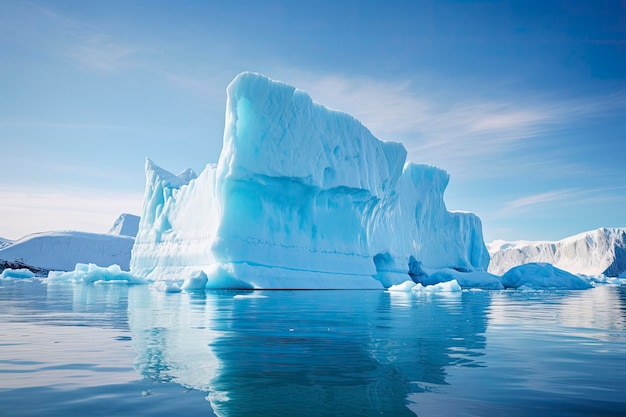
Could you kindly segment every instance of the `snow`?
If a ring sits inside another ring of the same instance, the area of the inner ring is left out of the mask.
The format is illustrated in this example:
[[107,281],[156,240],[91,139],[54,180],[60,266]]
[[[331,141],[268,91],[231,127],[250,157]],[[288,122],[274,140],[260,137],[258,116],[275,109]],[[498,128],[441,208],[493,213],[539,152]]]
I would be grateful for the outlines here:
[[470,213],[448,212],[442,196],[450,178],[446,171],[430,165],[420,165],[406,161],[407,150],[399,143],[381,141],[351,115],[328,109],[312,101],[303,91],[257,74],[242,73],[228,87],[223,149],[217,164],[209,164],[198,176],[188,171],[175,175],[146,160],[146,188],[140,222],[130,264],[132,273],[153,280],[176,280],[202,270],[207,276],[206,288],[260,289],[355,288],[379,289],[403,282],[423,268],[485,271],[490,259],[483,241],[481,219]]
[[546,263],[529,263],[512,268],[502,276],[501,281],[505,288],[517,288],[524,287],[536,289],[550,288],[569,289],[587,289],[593,286],[584,279]]
[[47,278],[46,282],[53,283],[83,283],[87,284],[108,283],[145,284],[146,280],[135,276],[126,271],[122,271],[118,265],[111,265],[107,267],[101,267],[92,263],[87,264],[77,263],[73,271],[50,271]]
[[55,232],[45,232],[28,235],[16,241],[11,245],[0,250],[0,260],[16,262],[39,269],[68,271],[73,269],[77,263],[94,263],[100,265],[107,265],[116,264],[128,271],[131,251],[134,241],[133,237],[70,231],[57,231]]
[[138,216],[126,213],[122,213],[116,220],[111,228],[108,233],[114,235],[119,235],[135,237],[138,231],[140,217]]
[[488,247],[491,257],[489,272],[500,275],[515,266],[531,262],[550,263],[559,268],[574,274],[617,276],[626,271],[626,228],[601,228],[578,234],[556,242],[546,241],[521,241],[509,242],[498,240],[490,243]]
[[15,269],[7,268],[0,273],[0,279],[16,279],[31,278],[35,276],[33,272],[28,269],[24,268]]

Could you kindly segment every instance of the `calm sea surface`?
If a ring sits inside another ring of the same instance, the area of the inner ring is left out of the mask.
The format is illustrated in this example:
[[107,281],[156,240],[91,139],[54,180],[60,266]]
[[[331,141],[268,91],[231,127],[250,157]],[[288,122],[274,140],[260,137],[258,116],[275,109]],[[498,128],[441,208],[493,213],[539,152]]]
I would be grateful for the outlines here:
[[418,295],[377,291],[301,291],[221,292],[165,294],[146,286],[106,285],[47,285],[39,281],[0,280],[0,417],[27,416],[431,416],[626,416],[626,286],[603,285],[587,291],[472,291],[443,295]]

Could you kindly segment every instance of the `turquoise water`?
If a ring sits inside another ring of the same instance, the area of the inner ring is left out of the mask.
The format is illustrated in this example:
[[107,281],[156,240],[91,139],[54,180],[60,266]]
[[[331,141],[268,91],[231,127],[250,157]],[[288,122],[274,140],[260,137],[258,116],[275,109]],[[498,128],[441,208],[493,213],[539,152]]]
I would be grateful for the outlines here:
[[308,291],[220,292],[169,294],[157,292],[147,286],[103,285],[46,285],[39,281],[0,280],[0,416],[381,416],[542,416],[626,416],[626,287],[605,285],[586,291],[472,291],[443,295],[417,295],[376,291]]

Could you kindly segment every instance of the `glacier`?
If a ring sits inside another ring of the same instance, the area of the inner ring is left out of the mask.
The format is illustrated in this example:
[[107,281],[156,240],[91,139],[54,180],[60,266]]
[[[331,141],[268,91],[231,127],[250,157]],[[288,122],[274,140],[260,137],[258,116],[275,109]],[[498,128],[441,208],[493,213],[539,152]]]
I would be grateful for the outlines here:
[[519,241],[509,242],[502,240],[496,240],[487,245],[491,256],[491,260],[488,270],[492,273],[500,275],[519,265],[535,262],[552,264],[556,267],[571,273],[593,276],[604,275],[610,277],[616,277],[626,272],[626,228],[601,228],[585,232],[557,241]]
[[483,240],[481,220],[472,213],[448,211],[442,198],[450,178],[447,172],[435,166],[408,162],[406,149],[399,143],[379,140],[353,116],[317,104],[304,91],[258,74],[247,72],[238,75],[228,86],[222,151],[217,164],[210,164],[198,175],[190,169],[176,176],[146,159],[146,186],[138,231],[132,251],[129,269],[133,275],[157,281],[183,280],[204,271],[207,277],[206,288],[255,289],[311,289],[386,288],[420,276],[424,269],[450,268],[460,272],[485,271],[489,263],[489,255]]

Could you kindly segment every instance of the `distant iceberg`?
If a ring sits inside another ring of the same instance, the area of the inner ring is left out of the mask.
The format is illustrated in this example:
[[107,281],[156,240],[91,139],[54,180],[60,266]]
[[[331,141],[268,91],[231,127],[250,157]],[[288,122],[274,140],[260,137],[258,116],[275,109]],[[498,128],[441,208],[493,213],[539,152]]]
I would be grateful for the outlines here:
[[546,263],[529,263],[515,267],[508,271],[502,276],[501,281],[505,288],[518,288],[523,287],[535,289],[553,288],[564,289],[588,289],[593,286],[584,279]]
[[134,241],[134,237],[119,235],[102,234],[72,231],[54,231],[30,234],[14,242],[10,245],[0,249],[0,269],[21,267],[27,268],[39,274],[45,274],[51,270],[67,271],[73,270],[77,263],[92,263],[100,265],[118,264],[124,270],[129,270],[130,255]]
[[492,242],[488,246],[491,257],[489,272],[500,275],[512,268],[519,265],[533,262],[550,263],[559,268],[574,274],[581,274],[593,276],[602,275],[613,277],[626,273],[626,228],[601,228],[575,235],[556,242],[546,241],[520,241],[510,242],[499,240]]
[[407,162],[405,148],[399,143],[381,141],[353,117],[313,102],[305,92],[258,74],[242,73],[228,87],[223,149],[217,164],[210,164],[198,176],[189,170],[177,176],[159,167],[148,159],[145,164],[147,181],[139,227],[130,262],[131,274],[153,280],[181,280],[204,272],[207,277],[206,288],[271,289],[301,289],[382,288],[402,283],[420,274],[423,268],[437,269],[450,268],[459,271],[486,271],[490,258],[483,240],[481,221],[475,214],[448,211],[442,198],[450,176],[438,167]]
[[114,235],[118,235],[135,237],[138,231],[139,223],[139,217],[128,213],[122,213],[116,220],[111,228],[108,233]]

